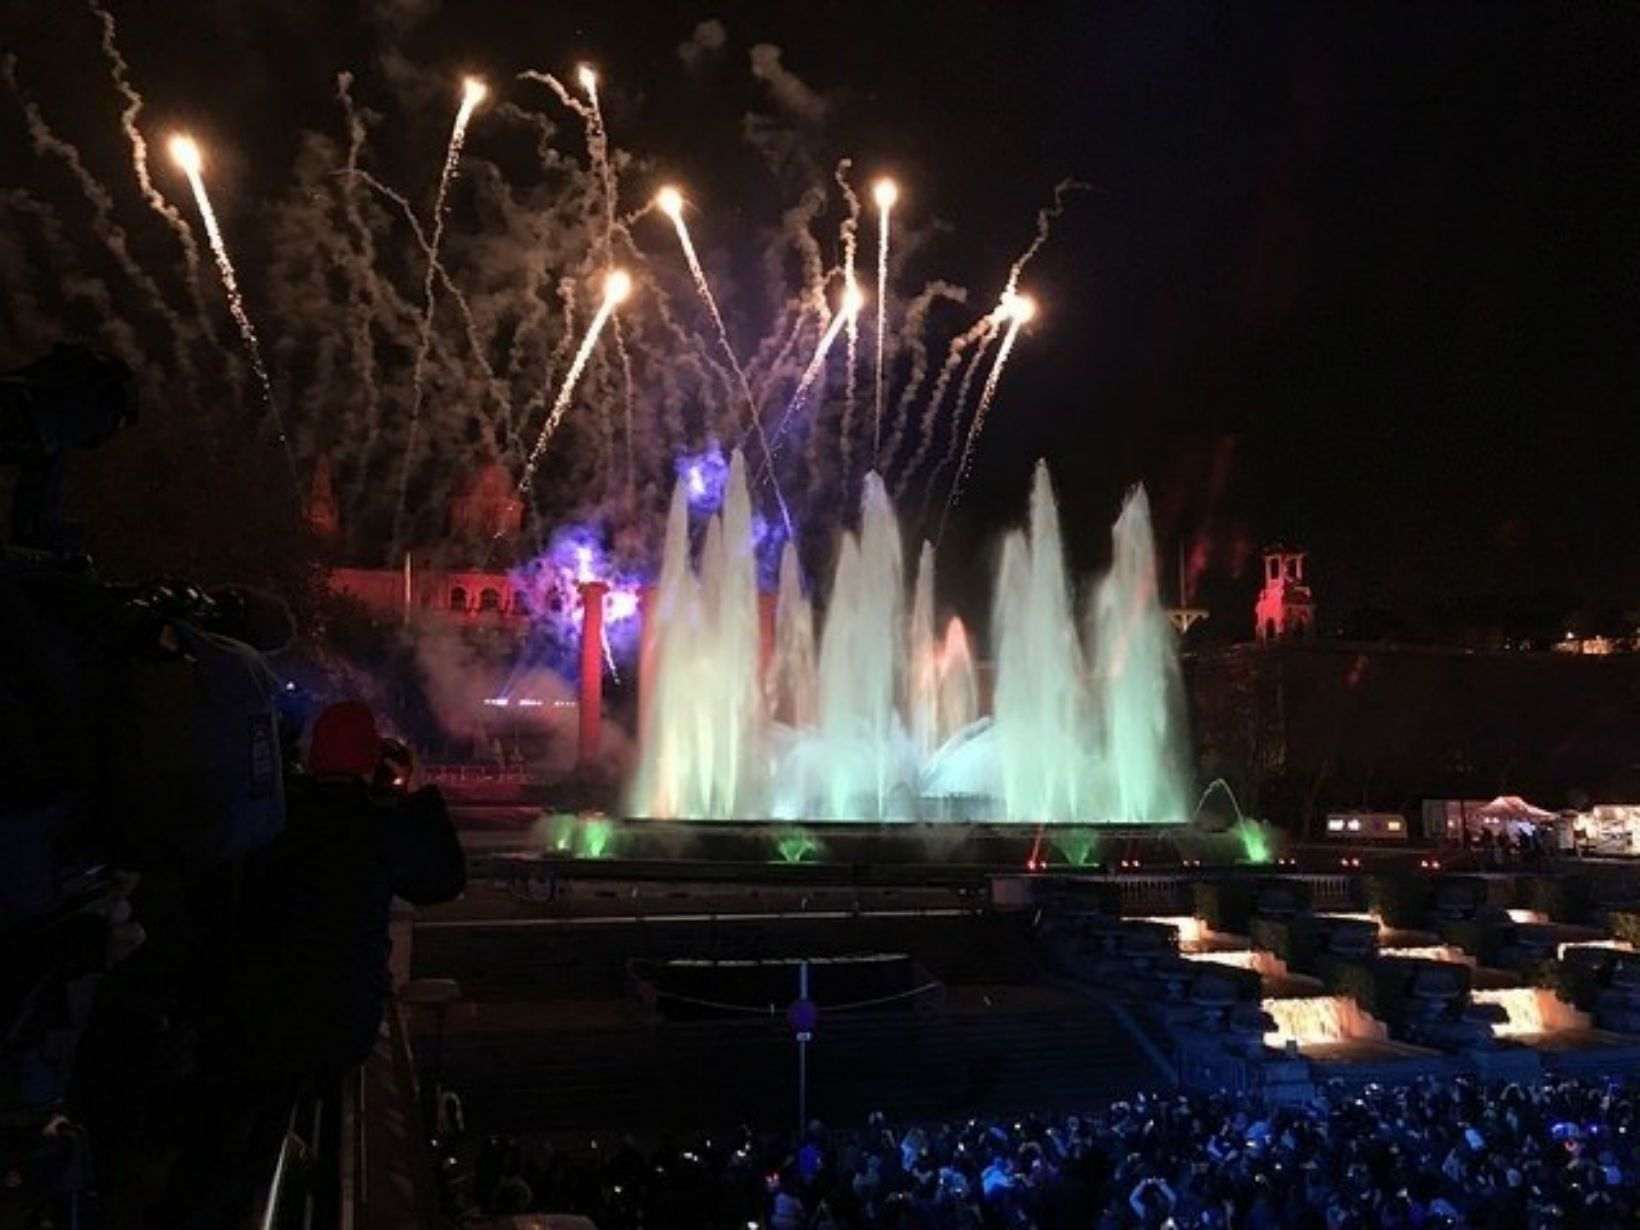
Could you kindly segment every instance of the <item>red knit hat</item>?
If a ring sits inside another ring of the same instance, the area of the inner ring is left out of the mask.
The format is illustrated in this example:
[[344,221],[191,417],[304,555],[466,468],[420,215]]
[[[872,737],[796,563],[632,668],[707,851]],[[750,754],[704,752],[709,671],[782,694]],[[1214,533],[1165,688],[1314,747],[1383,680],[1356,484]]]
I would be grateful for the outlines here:
[[373,714],[367,705],[359,701],[347,701],[330,705],[318,716],[313,728],[308,757],[309,771],[316,777],[344,776],[365,778],[372,774],[379,760],[380,742]]

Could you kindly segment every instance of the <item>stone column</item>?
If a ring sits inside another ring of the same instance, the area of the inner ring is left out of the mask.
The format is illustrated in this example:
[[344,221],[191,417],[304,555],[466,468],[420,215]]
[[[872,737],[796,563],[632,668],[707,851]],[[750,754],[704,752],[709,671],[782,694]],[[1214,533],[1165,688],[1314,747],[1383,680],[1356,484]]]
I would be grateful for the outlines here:
[[604,661],[603,636],[604,598],[609,589],[607,583],[595,580],[579,583],[583,612],[579,693],[579,731],[578,764],[585,769],[596,763],[601,737],[602,677]]

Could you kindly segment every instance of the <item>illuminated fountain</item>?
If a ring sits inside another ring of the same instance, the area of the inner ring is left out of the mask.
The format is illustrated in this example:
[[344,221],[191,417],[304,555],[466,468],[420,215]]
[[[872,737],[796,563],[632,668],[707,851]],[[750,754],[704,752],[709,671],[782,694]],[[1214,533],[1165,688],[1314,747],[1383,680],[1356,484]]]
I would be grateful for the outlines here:
[[1282,979],[1290,977],[1290,973],[1283,959],[1265,950],[1239,949],[1234,950],[1183,952],[1182,956],[1187,960],[1255,971],[1265,978]]
[[1188,819],[1182,694],[1172,629],[1159,603],[1148,501],[1141,487],[1131,491],[1113,528],[1113,561],[1079,627],[1046,465],[1037,468],[1028,525],[1005,541],[995,596],[996,679],[992,714],[979,717],[975,664],[964,627],[954,619],[936,633],[933,552],[924,545],[908,590],[901,531],[881,480],[866,477],[858,529],[841,539],[821,632],[789,544],[782,565],[772,641],[764,671],[750,503],[744,459],[734,455],[722,511],[707,524],[697,558],[691,546],[688,492],[681,478],[672,501],[654,617],[651,695],[646,702],[630,810],[652,817],[870,821],[951,818],[1021,822],[1179,822]]
[[1417,959],[1466,964],[1472,966],[1476,965],[1476,959],[1461,948],[1454,945],[1420,945],[1420,946],[1381,948],[1378,955],[1388,958]]
[[1473,1003],[1501,1004],[1507,1014],[1507,1021],[1493,1025],[1493,1033],[1499,1037],[1514,1037],[1531,1036],[1568,1029],[1587,1029],[1590,1025],[1590,1018],[1545,988],[1522,987],[1471,991],[1470,998]]
[[1386,1040],[1388,1036],[1385,1026],[1363,1010],[1349,996],[1321,996],[1300,998],[1270,998],[1262,1001],[1261,1007],[1274,1021],[1276,1029],[1263,1035],[1266,1045],[1280,1048],[1290,1041],[1302,1046],[1360,1040]]

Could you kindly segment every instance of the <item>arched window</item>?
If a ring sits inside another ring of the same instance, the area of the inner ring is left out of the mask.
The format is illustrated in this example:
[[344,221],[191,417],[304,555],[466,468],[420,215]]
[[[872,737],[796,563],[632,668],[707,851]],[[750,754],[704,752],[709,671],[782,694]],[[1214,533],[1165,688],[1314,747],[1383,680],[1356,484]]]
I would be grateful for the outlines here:
[[484,588],[481,592],[479,598],[479,611],[484,612],[491,612],[500,611],[500,593],[494,588]]
[[524,591],[515,591],[512,597],[512,612],[518,615],[527,616],[531,613],[529,596]]
[[464,588],[457,586],[451,589],[449,597],[449,609],[453,611],[459,611],[463,612],[467,610],[467,595]]

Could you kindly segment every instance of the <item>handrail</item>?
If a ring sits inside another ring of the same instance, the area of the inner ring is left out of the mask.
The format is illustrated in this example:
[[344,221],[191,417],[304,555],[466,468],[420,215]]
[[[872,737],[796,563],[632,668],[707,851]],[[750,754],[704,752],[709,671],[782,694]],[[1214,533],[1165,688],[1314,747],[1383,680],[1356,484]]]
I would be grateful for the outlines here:
[[291,1145],[295,1137],[295,1124],[300,1103],[300,1099],[291,1108],[288,1118],[286,1130],[281,1140],[262,1213],[259,1222],[261,1230],[274,1230],[289,1171],[288,1164]]

